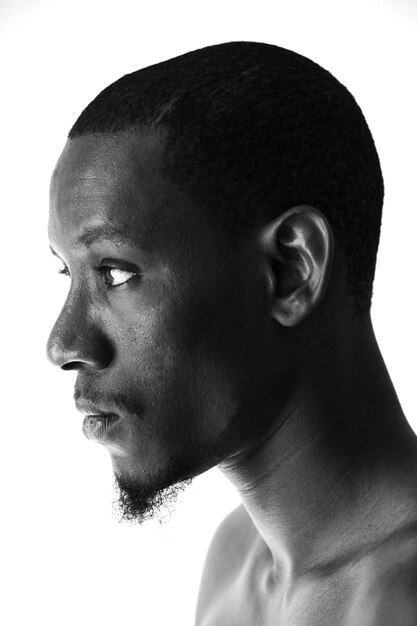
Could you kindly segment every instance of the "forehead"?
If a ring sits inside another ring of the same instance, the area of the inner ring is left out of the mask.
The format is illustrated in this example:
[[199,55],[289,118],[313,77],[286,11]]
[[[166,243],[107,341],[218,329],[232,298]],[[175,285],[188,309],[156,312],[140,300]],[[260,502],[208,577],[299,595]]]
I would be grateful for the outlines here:
[[[162,134],[151,131],[138,133],[119,133],[111,135],[85,135],[68,141],[54,171],[51,182],[49,233],[52,247],[58,246],[62,240],[72,247],[88,246],[98,239],[109,239],[115,243],[129,240],[145,249],[152,248],[160,238],[172,238],[174,233],[178,236],[186,227],[193,228],[192,219],[196,209],[191,210],[189,199],[165,179],[161,172],[163,162],[164,140]],[[203,215],[198,220],[201,229]]]

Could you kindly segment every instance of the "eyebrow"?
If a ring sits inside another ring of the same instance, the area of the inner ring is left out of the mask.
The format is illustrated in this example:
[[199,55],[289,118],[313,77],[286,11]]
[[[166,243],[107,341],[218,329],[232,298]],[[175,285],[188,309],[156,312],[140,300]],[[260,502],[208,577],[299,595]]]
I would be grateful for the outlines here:
[[126,241],[132,242],[133,240],[130,233],[122,232],[117,228],[109,224],[101,224],[84,228],[78,239],[79,243],[89,246],[96,241],[102,239],[114,239],[125,242]]
[[[132,244],[136,249],[140,249],[144,252],[151,252],[148,242],[143,241],[143,237],[139,237],[133,226],[127,227],[123,230],[118,226],[108,223],[100,223],[89,226],[85,226],[77,238],[77,245],[81,244],[87,248],[93,244],[102,241],[112,241],[121,244]],[[50,244],[50,249],[53,255],[62,260]]]
[[[96,242],[102,240],[107,240],[112,239],[122,243],[129,242],[138,245],[138,242],[134,240],[132,232],[123,232],[118,228],[110,224],[98,224],[93,226],[88,226],[83,229],[78,239],[77,243],[80,243],[87,247]],[[60,257],[51,246],[49,246],[51,251],[54,256]]]

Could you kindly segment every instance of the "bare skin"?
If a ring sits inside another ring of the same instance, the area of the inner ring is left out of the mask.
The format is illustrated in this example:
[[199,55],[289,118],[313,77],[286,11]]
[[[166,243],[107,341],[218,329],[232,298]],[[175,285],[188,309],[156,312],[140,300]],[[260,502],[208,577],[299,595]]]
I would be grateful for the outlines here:
[[405,419],[383,362],[369,320],[367,327],[340,334],[336,350],[326,350],[312,367],[310,380],[297,397],[300,401],[283,426],[250,457],[226,462],[219,466],[240,491],[243,504],[226,519],[216,533],[207,557],[199,597],[196,622],[198,626],[249,625],[321,626],[338,624],[345,626],[411,626],[417,623],[417,505],[416,438]]
[[241,494],[243,504],[220,525],[209,551],[199,594],[196,626],[411,626],[417,624],[417,440],[405,418],[374,336],[370,315],[355,316],[348,291],[345,266],[326,218],[314,206],[294,206],[233,247],[184,193],[163,177],[164,136],[146,131],[134,135],[88,136],[67,142],[51,183],[50,242],[70,279],[68,296],[48,341],[48,354],[57,367],[78,372],[74,394],[81,411],[111,413],[116,419],[113,429],[88,433],[109,449],[115,474],[147,495],[218,465]]
[[416,569],[417,551],[416,524],[408,526],[382,541],[380,545],[365,547],[355,555],[347,555],[347,561],[335,562],[299,576],[296,581],[285,581],[285,574],[277,575],[272,568],[271,558],[260,536],[242,505],[223,522],[210,549],[201,588],[196,623],[203,625],[275,625],[302,626],[339,624],[346,626],[384,626],[416,623]]

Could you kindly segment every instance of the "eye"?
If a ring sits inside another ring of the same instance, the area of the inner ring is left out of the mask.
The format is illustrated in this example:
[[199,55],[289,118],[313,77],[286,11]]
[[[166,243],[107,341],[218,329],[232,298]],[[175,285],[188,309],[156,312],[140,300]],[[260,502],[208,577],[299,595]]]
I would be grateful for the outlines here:
[[104,272],[107,283],[112,286],[118,286],[124,284],[137,275],[135,272],[109,267],[104,267],[100,269]]
[[58,269],[58,273],[61,274],[68,276],[70,276],[70,273],[68,268],[65,264],[63,268]]

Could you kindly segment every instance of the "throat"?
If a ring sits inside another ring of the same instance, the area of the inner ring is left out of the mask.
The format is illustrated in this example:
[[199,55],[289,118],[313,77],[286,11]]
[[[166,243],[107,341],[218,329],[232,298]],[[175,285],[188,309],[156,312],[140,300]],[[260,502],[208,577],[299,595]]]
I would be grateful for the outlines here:
[[249,518],[270,555],[271,566],[264,569],[265,590],[274,585],[278,576],[293,580],[322,565],[353,559],[417,515],[417,482],[415,476],[417,453],[416,437],[405,418],[375,341],[370,343],[360,356],[363,362],[358,366],[350,353],[341,364],[327,364],[327,375],[322,364],[308,372],[299,383],[291,401],[293,409],[288,408],[276,417],[275,425],[256,449],[249,449],[236,460],[223,462],[219,467],[238,489]]

